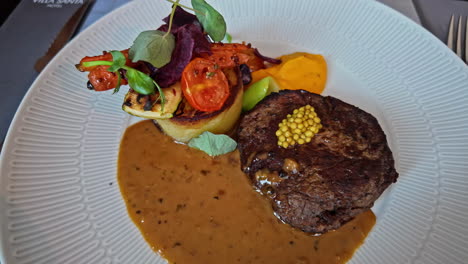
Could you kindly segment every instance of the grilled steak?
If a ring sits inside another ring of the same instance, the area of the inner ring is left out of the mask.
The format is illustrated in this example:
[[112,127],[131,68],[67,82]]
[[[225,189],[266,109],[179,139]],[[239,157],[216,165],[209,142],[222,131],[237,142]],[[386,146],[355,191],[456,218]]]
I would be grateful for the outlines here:
[[[360,213],[372,207],[374,202],[390,184],[396,181],[398,174],[395,169],[392,154],[387,144],[385,135],[375,118],[367,112],[333,97],[325,97],[304,91],[283,90],[267,97],[242,118],[238,133],[238,144],[241,156],[241,165],[243,170],[250,178],[255,187],[270,198],[276,215],[287,223],[306,232],[321,233],[336,229]],[[310,142],[285,149],[277,145],[278,140],[275,134],[281,121],[295,109],[308,104],[315,108],[323,126]]]

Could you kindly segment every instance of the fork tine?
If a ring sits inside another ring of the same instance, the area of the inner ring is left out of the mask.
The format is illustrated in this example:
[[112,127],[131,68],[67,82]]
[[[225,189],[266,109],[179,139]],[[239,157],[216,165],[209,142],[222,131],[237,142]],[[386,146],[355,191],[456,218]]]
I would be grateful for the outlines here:
[[450,22],[448,36],[447,41],[447,45],[452,51],[453,49],[453,39],[454,23],[454,15],[452,15]]
[[462,16],[460,16],[458,21],[457,38],[456,51],[457,55],[461,58],[463,58],[462,49]]
[[466,17],[465,34],[464,40],[465,42],[465,62],[468,63],[468,17]]

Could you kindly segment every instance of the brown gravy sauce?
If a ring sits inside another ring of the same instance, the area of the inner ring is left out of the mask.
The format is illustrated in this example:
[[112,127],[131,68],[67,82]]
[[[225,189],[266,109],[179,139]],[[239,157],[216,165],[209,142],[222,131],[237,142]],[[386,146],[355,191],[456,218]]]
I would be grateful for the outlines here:
[[202,152],[174,142],[158,130],[151,121],[143,121],[128,128],[121,142],[118,167],[118,181],[131,218],[153,250],[159,253],[171,263],[183,264],[188,263],[293,263],[297,264],[320,263],[343,263],[350,259],[356,249],[360,246],[375,223],[375,215],[370,211],[364,213],[338,230],[319,236],[312,236],[294,229],[283,223],[274,216],[270,203],[253,189],[249,181],[240,169],[238,152],[212,158]]

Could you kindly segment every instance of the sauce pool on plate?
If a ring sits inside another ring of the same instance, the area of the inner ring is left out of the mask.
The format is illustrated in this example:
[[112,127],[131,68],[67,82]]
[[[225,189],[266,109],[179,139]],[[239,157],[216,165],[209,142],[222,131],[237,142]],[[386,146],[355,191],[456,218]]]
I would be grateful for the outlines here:
[[253,189],[248,179],[240,169],[239,156],[238,151],[213,158],[200,151],[181,144],[177,144],[169,137],[161,133],[149,119],[133,125],[126,130],[121,143],[118,166],[118,181],[129,215],[153,250],[159,253],[171,263],[270,263],[343,263],[350,259],[355,251],[363,242],[375,223],[375,215],[370,211],[365,212],[339,229],[320,236],[313,236],[292,228],[275,217],[270,204],[264,197]]

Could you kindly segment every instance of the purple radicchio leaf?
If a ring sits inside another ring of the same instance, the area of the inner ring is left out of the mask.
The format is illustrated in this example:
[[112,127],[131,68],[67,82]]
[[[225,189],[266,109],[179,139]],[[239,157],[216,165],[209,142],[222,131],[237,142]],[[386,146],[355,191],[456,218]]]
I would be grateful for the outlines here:
[[172,55],[171,60],[168,64],[157,70],[154,76],[158,84],[162,87],[168,87],[180,80],[183,71],[186,66],[190,61],[192,59],[193,51],[195,44],[194,38],[192,36],[188,27],[184,26],[179,29],[177,33],[176,46],[174,50]]
[[[186,11],[182,8],[179,6],[177,6],[174,14],[173,21],[173,25],[178,26],[180,26],[179,27],[187,24],[191,24],[197,21],[198,23],[196,16]],[[169,23],[170,17],[170,15],[169,15],[162,20],[166,23]]]
[[211,50],[211,46],[205,34],[202,32],[201,27],[196,24],[190,24],[183,27],[187,27],[188,32],[189,32],[194,40],[195,43],[193,52],[193,56],[195,57],[199,57],[204,53],[206,53],[210,55],[212,54]]
[[[151,77],[162,87],[168,87],[180,80],[183,70],[193,57],[201,57],[205,54],[211,55],[211,45],[207,37],[203,32],[201,24],[197,20],[196,16],[187,12],[180,7],[176,7],[173,20],[171,31],[176,37],[176,46],[171,57],[171,61],[166,65],[158,69],[147,64]],[[159,30],[167,32],[170,15],[162,20],[167,23],[157,29]]]
[[[193,38],[195,42],[194,53],[194,57],[198,57],[205,53],[211,54],[211,48],[210,43],[207,37],[203,32],[202,26],[197,19],[196,16],[187,12],[178,6],[175,11],[171,31],[173,34],[178,35],[178,33],[181,28],[188,27],[189,31]],[[167,23],[161,26],[157,29],[161,31],[167,32],[169,26],[168,25],[170,16],[168,16],[162,20]]]
[[[168,28],[168,24],[164,24],[160,26],[157,30],[165,32],[167,32]],[[176,32],[178,28],[179,27],[172,27],[171,32],[172,33]]]
[[280,64],[281,62],[281,60],[280,59],[276,59],[269,57],[265,56],[261,54],[260,53],[256,47],[254,50],[254,54],[258,57],[267,62],[274,64]]
[[[187,12],[182,8],[178,6],[177,5],[174,15],[173,19],[172,24],[171,32],[174,33],[181,27],[185,25],[190,24],[198,23],[196,16],[192,14]],[[157,29],[161,31],[167,32],[170,15],[169,15],[162,20],[166,23],[162,25]],[[201,30],[201,26],[199,24],[200,28]]]

